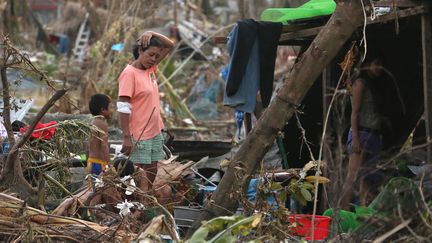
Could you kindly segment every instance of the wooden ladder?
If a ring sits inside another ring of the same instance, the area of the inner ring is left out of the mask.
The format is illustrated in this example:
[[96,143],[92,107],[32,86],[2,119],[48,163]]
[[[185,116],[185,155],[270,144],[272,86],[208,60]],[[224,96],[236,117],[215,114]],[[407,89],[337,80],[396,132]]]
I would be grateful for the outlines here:
[[73,54],[72,58],[74,61],[83,62],[86,56],[87,52],[88,42],[90,35],[90,29],[91,28],[87,27],[87,22],[89,15],[87,12],[83,21],[80,26],[78,34],[75,42],[75,46],[73,50]]

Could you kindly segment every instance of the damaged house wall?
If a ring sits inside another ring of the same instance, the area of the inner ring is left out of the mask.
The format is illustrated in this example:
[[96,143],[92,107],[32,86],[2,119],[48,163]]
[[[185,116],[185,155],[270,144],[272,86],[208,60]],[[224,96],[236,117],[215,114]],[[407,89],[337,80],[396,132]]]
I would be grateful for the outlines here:
[[[416,124],[424,124],[420,120],[424,110],[421,34],[420,16],[411,16],[413,17],[398,19],[398,25],[393,21],[383,23],[368,25],[366,31],[368,52],[378,52],[383,56],[387,77],[378,85],[381,96],[381,109],[386,118],[386,128],[383,132],[384,146],[382,163],[389,163],[388,158],[397,154],[415,128],[416,131],[412,145],[425,144],[425,127]],[[307,94],[302,104],[300,119],[302,125],[306,132],[306,137],[311,143],[311,147],[314,157],[318,155],[320,136],[322,132],[323,117],[322,107],[328,105],[341,73],[340,65],[348,49],[346,46],[337,56],[323,74],[314,84]],[[348,158],[337,153],[336,147],[342,146],[342,150],[346,152],[345,144],[350,124],[349,118],[351,111],[351,105],[349,101],[349,95],[346,91],[338,100],[345,99],[343,117],[334,118],[340,116],[333,106],[325,144],[324,160],[329,162],[327,173],[335,173],[335,168],[343,169],[347,166]],[[296,118],[292,117],[285,129],[285,144],[289,160],[293,167],[301,167],[310,160],[309,151],[302,144],[301,132],[296,123]],[[333,206],[332,198],[336,198],[340,187],[337,185],[340,171],[336,171],[338,175],[329,176],[334,182],[331,187],[328,198]],[[322,93],[322,82],[326,82],[325,98]],[[361,30],[352,38],[361,39],[354,37],[361,36]],[[338,135],[342,138],[342,144],[338,144]],[[322,79],[324,75],[329,75],[328,81]],[[342,130],[344,134],[335,134]],[[343,128],[339,127],[342,123]]]

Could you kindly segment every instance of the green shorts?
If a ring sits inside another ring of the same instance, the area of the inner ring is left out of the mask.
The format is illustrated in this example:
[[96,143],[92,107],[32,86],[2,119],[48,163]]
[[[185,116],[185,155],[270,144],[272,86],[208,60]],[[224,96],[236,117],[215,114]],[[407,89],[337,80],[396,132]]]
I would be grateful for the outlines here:
[[[165,160],[165,154],[163,148],[163,143],[164,137],[160,134],[148,140],[143,140],[139,141],[135,148],[133,150],[130,159],[134,164],[151,164],[151,162],[156,161]],[[131,139],[133,145],[136,143],[132,135]]]

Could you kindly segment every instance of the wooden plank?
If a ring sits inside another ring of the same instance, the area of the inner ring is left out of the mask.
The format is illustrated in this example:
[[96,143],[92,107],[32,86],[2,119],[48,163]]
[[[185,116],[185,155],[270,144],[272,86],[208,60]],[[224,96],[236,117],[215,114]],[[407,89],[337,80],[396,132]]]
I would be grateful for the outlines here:
[[278,44],[278,45],[287,46],[305,46],[310,45],[313,40],[312,38],[308,39],[296,39],[280,41]]
[[427,12],[425,7],[422,5],[420,6],[414,7],[401,10],[393,11],[390,13],[385,15],[379,16],[373,21],[369,18],[367,22],[369,24],[373,24],[380,23],[393,20],[397,18],[399,19],[416,15],[422,14]]
[[[282,36],[284,33],[288,33],[301,30],[310,28],[313,25],[300,24],[302,25],[283,25],[282,28]],[[213,42],[216,44],[226,44],[228,40],[227,37],[223,36],[217,36],[213,38]]]
[[[369,24],[373,24],[380,23],[393,20],[397,17],[399,19],[407,17],[426,13],[427,12],[425,6],[421,5],[421,6],[414,7],[406,9],[396,11],[396,14],[393,12],[386,15],[381,16],[377,17],[374,21],[368,19],[367,23]],[[281,42],[294,39],[309,37],[317,35],[322,28],[320,25],[319,27],[317,27],[295,31],[283,34],[281,36],[280,40]]]
[[302,23],[304,24],[297,24],[283,25],[282,30],[282,34],[285,33],[307,29],[318,26],[316,25],[306,24]]
[[413,7],[418,6],[422,4],[421,1],[415,0],[382,0],[375,3],[374,4],[375,7],[392,7],[394,2],[397,7]]
[[[431,13],[422,15],[421,19],[422,35],[422,46],[423,68],[423,76],[424,98],[424,106],[425,114],[424,112],[426,131],[426,141],[430,143],[432,136],[432,30]],[[430,164],[432,160],[432,144],[427,145],[427,160]]]
[[291,32],[289,33],[282,34],[280,40],[281,42],[284,41],[293,39],[309,37],[317,35],[323,27],[321,26],[317,27]]

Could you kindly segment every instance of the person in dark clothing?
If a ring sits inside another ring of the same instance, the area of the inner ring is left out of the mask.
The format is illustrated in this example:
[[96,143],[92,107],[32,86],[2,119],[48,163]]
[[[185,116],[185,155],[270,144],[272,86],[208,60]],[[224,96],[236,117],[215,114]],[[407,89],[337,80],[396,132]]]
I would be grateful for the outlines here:
[[360,174],[360,187],[359,196],[361,205],[365,206],[368,200],[368,196],[370,189],[370,182],[367,177],[371,172],[370,169],[376,165],[378,157],[383,147],[382,137],[383,121],[383,117],[379,109],[380,100],[379,102],[380,95],[377,90],[376,85],[383,77],[384,70],[382,64],[382,59],[378,56],[371,56],[364,63],[357,78],[355,78],[352,87],[352,101],[351,128],[348,135],[347,147],[350,154],[349,158],[348,173],[342,189],[342,197],[340,203],[340,208],[348,210],[353,196],[354,184]]

